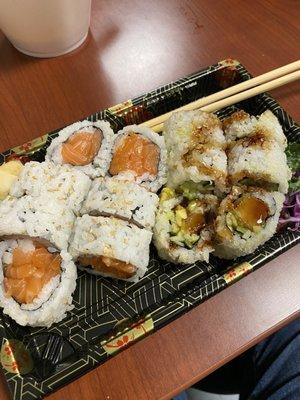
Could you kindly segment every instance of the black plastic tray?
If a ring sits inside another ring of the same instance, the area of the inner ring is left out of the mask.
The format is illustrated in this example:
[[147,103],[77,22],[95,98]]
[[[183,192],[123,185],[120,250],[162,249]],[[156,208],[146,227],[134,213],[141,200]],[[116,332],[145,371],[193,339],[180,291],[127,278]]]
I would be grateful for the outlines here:
[[[235,264],[211,258],[210,264],[200,262],[189,266],[175,266],[159,259],[153,248],[148,272],[144,278],[137,283],[129,283],[93,276],[80,271],[74,296],[74,308],[63,321],[47,329],[21,327],[8,317],[0,312],[1,363],[13,399],[33,400],[51,392],[68,383],[93,368],[104,362],[110,357],[151,332],[158,329],[220,291],[300,241],[300,234],[286,229],[276,235],[254,253],[237,261]],[[106,119],[116,131],[126,125],[143,121],[172,110],[201,97],[218,91],[244,80],[249,79],[250,75],[240,63],[234,60],[226,60],[217,64],[128,101],[90,116],[89,120]],[[267,109],[271,109],[279,119],[289,141],[300,141],[300,128],[286,113],[273,98],[266,94],[262,94],[236,105],[222,110],[218,114],[222,118],[232,113],[235,108],[242,108],[252,114],[259,114]],[[57,131],[10,150],[0,155],[0,163],[13,158],[17,158],[43,161],[46,147],[56,135]]]

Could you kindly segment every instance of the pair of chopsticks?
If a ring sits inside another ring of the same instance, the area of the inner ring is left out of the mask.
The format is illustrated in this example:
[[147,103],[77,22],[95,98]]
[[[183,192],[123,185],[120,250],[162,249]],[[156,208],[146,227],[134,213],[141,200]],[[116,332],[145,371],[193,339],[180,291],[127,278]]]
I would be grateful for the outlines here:
[[203,98],[197,100],[177,109],[142,123],[141,126],[145,126],[150,128],[156,132],[162,132],[164,122],[171,116],[173,112],[194,110],[199,109],[206,112],[214,112],[223,108],[234,104],[262,93],[268,91],[296,80],[300,78],[300,59],[298,61],[291,63],[259,76],[230,87],[226,89]]

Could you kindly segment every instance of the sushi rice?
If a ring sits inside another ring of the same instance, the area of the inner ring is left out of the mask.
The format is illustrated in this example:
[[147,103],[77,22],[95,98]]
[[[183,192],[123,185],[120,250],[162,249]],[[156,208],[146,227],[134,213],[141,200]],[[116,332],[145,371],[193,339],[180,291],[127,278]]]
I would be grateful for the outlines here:
[[4,264],[10,264],[12,257],[12,250],[18,246],[24,249],[31,249],[32,245],[31,240],[5,240],[0,243],[0,304],[3,309],[3,312],[11,317],[20,325],[24,326],[28,325],[34,327],[43,326],[48,327],[60,321],[65,317],[67,312],[73,308],[72,303],[72,295],[76,287],[77,269],[70,255],[64,250],[60,252],[61,260],[62,258],[60,275],[53,278],[45,285],[37,297],[29,304],[20,304],[11,296],[7,296],[4,285]]
[[95,216],[108,216],[112,215],[116,217],[125,219],[138,225],[139,227],[151,230],[154,226],[156,209],[158,204],[158,196],[154,193],[150,192],[145,188],[133,182],[120,180],[116,177],[96,178],[81,209],[81,214],[87,214]]
[[0,203],[0,238],[13,238],[30,237],[38,239],[41,242],[61,250],[67,250],[75,219],[75,214],[51,196],[45,195],[46,196],[36,198],[29,196],[24,196],[20,199],[8,197]]
[[33,162],[35,161],[26,163],[17,181],[15,182],[10,191],[11,196],[18,198],[28,194],[34,198],[41,197],[52,197],[67,208],[72,210],[73,212],[78,213],[87,194],[90,188],[91,182],[90,178],[80,171],[75,169],[68,165],[56,165],[51,162]]
[[228,154],[228,170],[229,180],[232,185],[241,184],[239,185],[259,186],[284,193],[288,192],[288,182],[291,177],[291,172],[287,164],[287,160],[286,155],[278,143],[274,140],[269,140],[258,136],[254,137],[246,137],[237,141],[230,150]]
[[235,141],[244,137],[254,135],[259,132],[265,136],[265,138],[276,141],[280,147],[284,150],[287,145],[287,140],[282,128],[276,116],[269,110],[267,110],[257,117],[251,116],[243,110],[240,110],[235,112],[229,117],[223,121],[223,125],[226,139],[228,143]]

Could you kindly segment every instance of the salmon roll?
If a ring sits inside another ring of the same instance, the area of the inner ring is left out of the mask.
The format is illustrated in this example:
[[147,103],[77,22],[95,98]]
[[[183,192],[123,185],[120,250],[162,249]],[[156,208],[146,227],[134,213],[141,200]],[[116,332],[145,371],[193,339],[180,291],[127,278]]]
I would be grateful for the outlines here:
[[123,280],[135,282],[145,274],[149,261],[149,247],[152,237],[152,233],[148,230],[139,228],[135,225],[123,220],[112,217],[108,217],[84,215],[76,219],[74,236],[70,246],[70,253],[78,263],[81,268],[92,274],[105,276]]
[[96,178],[81,209],[81,214],[87,214],[95,216],[113,216],[124,219],[135,224],[139,227],[150,230],[154,227],[156,210],[158,203],[158,196],[145,188],[133,182],[122,181],[115,177]]
[[33,240],[27,239],[19,239],[15,240],[7,240],[0,243],[0,305],[3,309],[3,312],[8,315],[20,325],[24,326],[28,325],[33,327],[42,326],[50,327],[54,323],[61,321],[66,316],[66,312],[72,309],[72,295],[75,289],[76,285],[77,272],[76,267],[69,254],[65,251],[58,251],[50,247],[48,248]]
[[47,196],[35,198],[30,196],[25,196],[18,199],[17,198],[7,197],[4,201],[0,202],[0,239],[15,238],[13,239],[24,238],[33,238],[41,243],[55,248],[61,250],[66,250],[69,244],[69,240],[75,220],[75,216],[73,212],[60,203],[51,196]]
[[231,193],[222,201],[218,210],[218,214],[215,225],[215,230],[216,234],[215,255],[221,258],[230,259],[249,254],[255,251],[257,247],[263,244],[272,237],[276,230],[280,214],[284,200],[284,194],[277,192],[269,192],[260,188],[233,187]]
[[154,231],[154,243],[160,257],[168,261],[176,263],[189,264],[198,261],[209,261],[209,255],[213,250],[212,240],[213,234],[213,221],[215,217],[218,204],[218,200],[216,196],[208,194],[198,194],[193,197],[186,197],[175,193],[174,189],[166,187],[162,191],[160,197],[160,204],[158,209]]
[[223,121],[223,126],[227,142],[231,143],[245,137],[254,136],[259,133],[259,134],[267,139],[276,141],[283,150],[287,147],[287,140],[282,128],[276,116],[269,110],[267,110],[257,117],[251,116],[243,110],[238,110]]
[[193,111],[184,111],[176,112],[164,123],[164,134],[168,155],[168,186],[175,188],[185,182],[189,182],[196,183],[202,193],[206,193],[216,191],[224,191],[226,187],[227,167],[227,159],[225,151],[226,145],[226,141],[223,133],[221,121],[213,114],[206,113],[199,110]]
[[26,194],[35,198],[44,196],[51,197],[75,213],[78,213],[87,194],[90,188],[91,182],[90,178],[81,171],[75,169],[67,165],[56,165],[51,162],[44,162],[40,163],[35,161],[26,163],[18,179],[11,188],[10,193],[11,196],[20,198]]
[[109,168],[109,174],[125,180],[133,181],[145,187],[153,192],[157,192],[166,181],[166,151],[164,138],[148,128],[135,125],[131,125],[118,132],[115,138],[112,151],[112,156]]
[[277,141],[267,138],[259,132],[254,135],[248,136],[238,140],[230,145],[228,151],[228,178],[231,185],[252,186],[258,186],[270,191],[279,191],[286,194],[288,190],[288,182],[291,177],[291,172],[287,164],[287,159],[285,153]]
[[82,171],[92,178],[99,176],[104,176],[107,172],[112,143],[114,135],[109,123],[105,121],[99,121],[93,122],[85,120],[81,122],[77,122],[65,128],[58,132],[58,136],[53,140],[47,150],[46,157],[46,161],[51,161],[58,165],[62,165],[66,164],[74,167]]

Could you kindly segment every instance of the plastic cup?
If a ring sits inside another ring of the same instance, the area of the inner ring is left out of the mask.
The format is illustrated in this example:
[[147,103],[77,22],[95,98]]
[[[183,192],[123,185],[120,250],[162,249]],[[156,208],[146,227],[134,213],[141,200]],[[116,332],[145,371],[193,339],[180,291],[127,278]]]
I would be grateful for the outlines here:
[[75,49],[83,43],[87,36],[90,22],[91,0],[0,0],[0,28],[14,46],[21,52],[34,57],[55,57],[69,52]]

